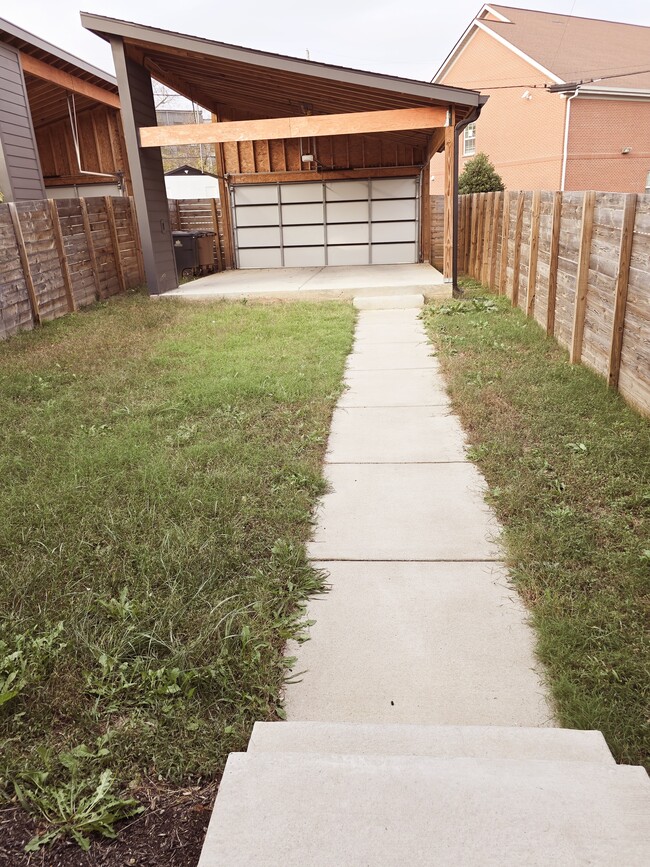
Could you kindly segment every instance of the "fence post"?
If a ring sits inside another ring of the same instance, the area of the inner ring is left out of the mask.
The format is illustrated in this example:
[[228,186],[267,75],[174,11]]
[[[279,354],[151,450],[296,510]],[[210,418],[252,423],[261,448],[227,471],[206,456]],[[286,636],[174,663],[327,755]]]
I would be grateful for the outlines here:
[[122,292],[126,291],[127,287],[121,259],[119,242],[112,199],[110,196],[105,196],[104,200],[110,232],[116,265],[116,269],[119,285]]
[[11,218],[26,286],[32,314],[32,318],[35,324],[41,324],[41,319],[38,300],[28,259],[23,235],[19,217],[15,203],[9,201],[8,206]]
[[487,284],[489,277],[489,266],[490,262],[489,258],[490,250],[489,246],[491,237],[492,202],[494,194],[490,192],[482,194],[483,202],[483,211],[484,215],[483,232],[482,259],[480,273],[480,281],[483,285]]
[[83,223],[85,237],[88,249],[90,262],[95,284],[95,292],[96,300],[100,300],[101,292],[97,261],[92,236],[90,222],[85,198],[81,197],[79,200]]
[[523,221],[523,215],[525,199],[524,191],[520,191],[518,196],[514,245],[513,274],[512,297],[512,306],[517,308],[519,300],[520,265],[521,255],[521,244]]
[[474,193],[471,196],[471,233],[470,256],[470,261],[469,276],[476,279],[477,246],[478,248],[478,221],[479,205],[478,194]]
[[563,195],[561,191],[554,191],[552,219],[548,287],[546,333],[551,336],[554,334],[557,290],[557,282],[559,255],[559,246]]
[[609,362],[608,367],[608,382],[610,387],[616,389],[618,385],[625,320],[630,265],[634,232],[637,202],[637,197],[635,193],[625,195],[618,264],[616,275],[615,292],[615,301]]
[[499,281],[499,295],[505,295],[507,291],[507,266],[509,239],[510,209],[510,197],[509,192],[505,190],[503,196],[502,236]]
[[589,272],[589,265],[594,214],[595,198],[595,191],[585,191],[583,199],[583,203],[579,255],[576,281],[574,313],[570,353],[570,361],[573,365],[581,361]]
[[61,226],[55,199],[50,199],[48,202],[53,230],[54,238],[60,265],[69,312],[74,312],[77,308],[76,302],[74,296],[72,281],[69,268]]
[[492,211],[491,232],[489,252],[489,267],[487,281],[489,288],[494,292],[496,276],[496,265],[498,230],[498,225],[500,209],[501,194],[495,191],[492,195]]
[[534,315],[536,293],[537,271],[539,244],[540,214],[540,208],[541,194],[538,189],[533,192],[531,216],[531,233],[529,251],[529,267],[527,291],[526,313],[529,317]]

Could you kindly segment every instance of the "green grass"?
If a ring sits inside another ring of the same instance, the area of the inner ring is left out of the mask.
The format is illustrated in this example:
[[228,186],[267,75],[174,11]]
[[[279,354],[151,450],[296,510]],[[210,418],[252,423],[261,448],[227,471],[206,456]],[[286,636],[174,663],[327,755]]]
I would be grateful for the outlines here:
[[469,299],[426,308],[425,319],[449,382],[453,404],[468,430],[472,457],[484,472],[490,488],[490,500],[504,525],[504,545],[517,588],[531,610],[538,637],[538,652],[546,666],[561,725],[602,731],[619,762],[650,763],[650,425],[606,387],[604,380],[582,366],[570,366],[566,352],[520,311],[511,308],[507,299],[481,294],[478,284],[466,281]]
[[0,344],[0,789],[12,798],[16,781],[23,802],[38,813],[47,807],[38,792],[45,773],[48,787],[77,785],[76,796],[90,797],[109,769],[112,795],[147,778],[174,782],[217,776],[229,751],[243,748],[254,719],[275,719],[286,668],[282,653],[285,640],[300,633],[304,599],[322,585],[322,577],[309,566],[303,546],[310,532],[312,507],[324,488],[321,466],[332,409],[340,390],[344,361],[351,345],[354,315],[350,305],[302,305],[188,304],[135,297],[118,299]]

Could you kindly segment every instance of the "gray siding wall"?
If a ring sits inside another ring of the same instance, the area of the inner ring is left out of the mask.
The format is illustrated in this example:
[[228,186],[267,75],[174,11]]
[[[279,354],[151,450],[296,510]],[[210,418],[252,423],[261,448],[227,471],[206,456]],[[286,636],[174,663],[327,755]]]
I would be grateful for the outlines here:
[[161,153],[159,148],[139,148],[138,127],[156,125],[156,115],[150,75],[143,67],[125,56],[124,47],[121,39],[116,38],[111,41],[118,83],[127,152],[131,174],[148,287],[151,294],[158,294],[177,287],[178,283]]
[[42,199],[46,196],[24,79],[18,53],[8,46],[0,44],[0,188],[6,200],[15,201]]

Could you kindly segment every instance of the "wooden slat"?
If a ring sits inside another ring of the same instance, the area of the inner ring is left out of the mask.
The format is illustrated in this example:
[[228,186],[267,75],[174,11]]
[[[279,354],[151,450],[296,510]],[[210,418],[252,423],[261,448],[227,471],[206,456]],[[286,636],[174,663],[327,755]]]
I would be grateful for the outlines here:
[[595,191],[585,191],[583,201],[579,253],[575,293],[575,301],[570,353],[570,363],[577,363],[581,361],[589,274],[589,266],[595,202]]
[[74,312],[77,308],[69,266],[67,259],[61,226],[56,201],[51,198],[48,202],[55,243],[60,265],[69,312]]
[[142,286],[146,285],[146,275],[144,265],[144,261],[140,239],[139,228],[137,219],[137,215],[133,198],[129,196],[129,209],[131,224],[131,229],[135,244],[136,255],[138,266],[139,280]]
[[97,261],[91,229],[87,206],[85,199],[80,196],[79,203],[81,211],[85,237],[95,285],[95,294],[96,300],[100,300],[101,294],[101,286]]
[[453,124],[445,128],[445,138],[444,161],[445,170],[444,185],[444,231],[443,254],[443,278],[449,281],[452,277],[453,263],[453,249],[455,242],[454,231],[453,208],[454,184],[454,167],[455,163],[454,156],[456,138]]
[[619,377],[627,300],[629,275],[637,204],[637,195],[633,193],[625,196],[618,264],[616,275],[614,312],[608,371],[608,382],[611,388],[617,388]]
[[494,193],[488,193],[482,195],[483,203],[483,221],[482,234],[483,238],[482,253],[482,258],[480,272],[480,281],[483,285],[487,284],[489,277],[489,267],[490,263],[489,256],[489,244],[491,236],[492,202]]
[[514,307],[518,307],[519,294],[520,272],[521,246],[525,197],[523,190],[518,196],[516,218],[514,242],[513,273],[512,295],[511,300]]
[[503,193],[497,192],[493,193],[492,209],[491,232],[489,255],[490,261],[487,282],[491,291],[495,291],[496,287],[496,276],[497,260],[498,228],[501,202]]
[[235,141],[242,142],[315,137],[335,135],[375,133],[404,130],[426,130],[444,126],[447,114],[446,108],[438,106],[326,115],[314,115],[256,120],[218,122],[209,124],[177,124],[166,126],[143,127],[139,129],[141,147],[157,147],[173,145],[200,144]]
[[507,291],[507,270],[508,248],[509,234],[510,212],[510,196],[507,190],[503,194],[502,234],[501,236],[502,242],[501,249],[499,279],[499,295],[505,295]]
[[24,72],[57,85],[68,91],[81,95],[113,107],[119,110],[120,106],[119,96],[115,93],[83,80],[27,54],[20,52],[20,61]]
[[537,277],[537,270],[539,247],[540,213],[541,209],[541,194],[539,190],[533,191],[531,218],[531,232],[529,248],[528,277],[526,307],[526,312],[527,316],[533,316],[535,306]]
[[557,282],[559,258],[559,246],[561,223],[562,199],[562,191],[554,191],[553,205],[549,267],[546,329],[547,335],[553,335],[555,328],[555,319],[557,288]]
[[104,200],[115,261],[118,280],[121,292],[125,292],[127,288],[127,284],[124,273],[116,224],[112,198],[105,195]]
[[25,243],[19,217],[15,203],[9,201],[8,206],[11,218],[19,254],[20,261],[27,289],[33,320],[35,324],[41,324],[41,319],[38,300],[26,250]]

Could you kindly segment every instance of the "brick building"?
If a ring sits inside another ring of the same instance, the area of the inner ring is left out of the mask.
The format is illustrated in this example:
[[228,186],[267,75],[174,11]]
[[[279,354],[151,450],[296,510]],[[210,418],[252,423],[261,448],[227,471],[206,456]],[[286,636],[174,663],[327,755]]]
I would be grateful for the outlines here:
[[[479,89],[491,96],[476,124],[464,131],[459,154],[460,171],[474,153],[486,152],[509,189],[548,189],[650,192],[650,28],[606,21],[485,4],[434,77],[434,83]],[[431,163],[431,193],[442,193],[444,168],[437,154]]]

